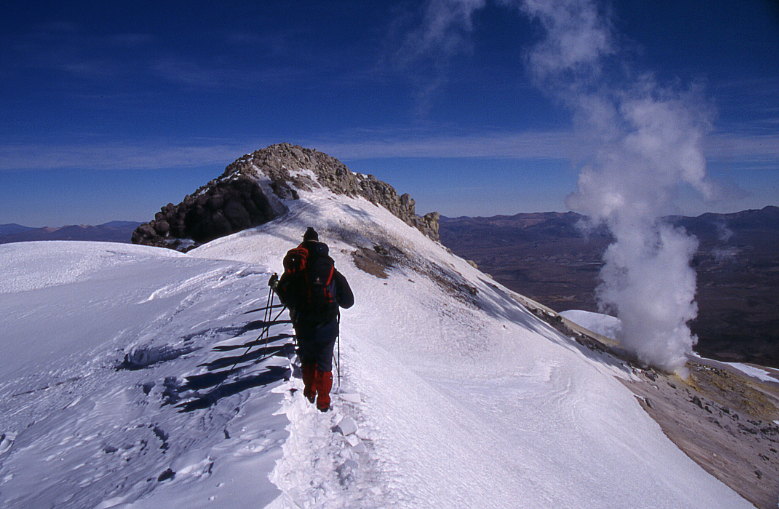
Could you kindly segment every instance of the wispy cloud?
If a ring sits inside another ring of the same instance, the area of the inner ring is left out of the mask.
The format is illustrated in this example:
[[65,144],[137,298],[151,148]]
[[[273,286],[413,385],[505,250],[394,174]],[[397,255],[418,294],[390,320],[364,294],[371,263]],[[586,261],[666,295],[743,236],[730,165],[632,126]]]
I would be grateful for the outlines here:
[[[309,138],[308,145],[347,160],[379,158],[457,158],[571,160],[576,161],[594,149],[593,140],[583,137],[572,130],[537,131],[477,133],[454,135],[417,134],[412,132],[394,133],[388,132],[381,135],[374,133],[343,135],[337,138]],[[759,163],[773,166],[779,170],[779,135],[748,135],[721,132],[710,136],[704,141],[703,153],[710,162],[727,162],[733,164]]]
[[[161,141],[72,144],[20,143],[0,145],[0,171],[75,169],[110,170],[146,170],[214,166],[218,170],[244,154],[278,142],[285,141],[317,149],[347,161],[395,158],[455,158],[575,161],[579,155],[592,149],[588,141],[567,130],[467,133],[455,135],[440,135],[403,130],[361,130],[342,134],[338,136],[305,136],[295,139],[259,140],[248,137],[238,140],[214,140],[167,143]],[[740,134],[718,133],[707,138],[703,151],[710,162],[722,162],[736,166],[752,165],[779,170],[779,135],[745,136]]]
[[338,138],[310,137],[286,140],[233,142],[219,141],[200,144],[196,142],[166,145],[160,142],[138,143],[121,143],[65,144],[23,143],[0,145],[0,171],[74,169],[113,170],[136,170],[214,166],[223,167],[244,154],[280,141],[287,141],[314,148],[345,160],[396,158],[422,158],[563,159],[575,148],[575,141],[569,132],[543,132],[503,133],[451,136],[422,136],[405,133],[376,138],[375,134],[344,136]]
[[426,3],[421,22],[414,28],[404,33],[403,37],[393,55],[393,63],[396,68],[408,71],[415,88],[415,92],[419,113],[424,116],[430,108],[433,96],[448,80],[447,70],[451,59],[459,53],[468,52],[472,46],[469,35],[473,28],[473,16],[476,11],[486,5],[486,0],[431,0]]
[[[185,56],[178,48],[166,47],[164,39],[149,33],[135,33],[99,34],[87,32],[84,28],[72,23],[49,23],[34,27],[31,31],[9,41],[5,50],[15,69],[40,69],[59,72],[64,76],[84,80],[115,80],[118,84],[129,77],[133,83],[140,78],[163,80],[175,85],[204,89],[221,88],[241,90],[268,84],[283,84],[310,74],[312,66],[297,65],[287,58],[289,35],[280,32],[278,41],[267,35],[253,37],[250,33],[234,34],[224,33],[212,38],[214,47],[228,46],[229,50],[208,58],[198,55]],[[235,45],[252,46],[257,55],[271,56],[274,61],[251,66],[241,62],[239,56],[245,53],[235,53]],[[154,51],[138,51],[139,47]]]
[[117,34],[114,34],[108,37],[108,40],[117,45],[129,48],[136,48],[146,46],[154,43],[158,40],[154,35],[146,33],[121,33]]
[[154,39],[148,34],[127,34],[97,35],[84,33],[79,25],[67,22],[51,22],[37,25],[29,32],[9,40],[6,48],[9,61],[14,62],[17,68],[30,68],[50,70],[66,73],[74,77],[88,79],[116,77],[128,73],[128,63],[126,59],[121,61],[113,57],[106,56],[105,49],[134,49],[141,45],[149,43]]
[[429,57],[433,55],[449,57],[468,48],[470,44],[468,34],[473,28],[472,18],[475,11],[481,8],[486,4],[486,0],[432,0],[427,3],[422,24],[407,35],[403,45],[399,49],[398,56],[401,60],[412,61]]
[[779,134],[755,135],[745,135],[738,133],[717,133],[709,136],[705,142],[705,152],[708,158],[713,161],[724,161],[742,163],[760,163],[772,165],[775,169],[779,170]]
[[16,144],[0,146],[0,171],[75,169],[106,170],[150,170],[168,168],[179,168],[210,166],[223,167],[244,153],[253,149],[247,145],[231,144],[175,145],[110,143],[106,144],[50,145],[42,144]]
[[450,136],[422,135],[406,134],[399,136],[389,134],[378,139],[372,136],[362,138],[312,139],[310,144],[321,150],[344,159],[401,158],[458,158],[565,159],[576,151],[573,133],[562,131],[529,131],[525,132],[480,133]]
[[216,88],[249,89],[264,84],[280,85],[302,77],[307,73],[306,69],[290,67],[266,67],[259,69],[251,69],[222,66],[207,62],[198,62],[193,60],[175,57],[166,57],[151,63],[148,68],[153,75],[176,84],[197,88]]

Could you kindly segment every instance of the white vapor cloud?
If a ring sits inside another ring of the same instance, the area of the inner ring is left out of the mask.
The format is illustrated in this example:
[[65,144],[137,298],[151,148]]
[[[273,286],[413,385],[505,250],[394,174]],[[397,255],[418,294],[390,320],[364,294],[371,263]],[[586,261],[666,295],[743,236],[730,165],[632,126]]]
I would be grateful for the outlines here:
[[[705,198],[712,198],[716,191],[706,178],[705,137],[711,130],[712,111],[694,90],[678,90],[660,86],[650,74],[631,71],[628,59],[620,55],[613,27],[602,6],[594,0],[500,0],[501,4],[515,8],[543,27],[545,35],[527,54],[526,63],[538,87],[571,110],[585,155],[576,191],[566,200],[569,207],[588,216],[593,224],[606,224],[616,238],[605,254],[597,296],[601,310],[615,312],[622,322],[621,343],[642,362],[684,375],[686,359],[697,339],[691,333],[687,323],[698,315],[695,299],[696,275],[690,264],[698,242],[686,233],[663,222],[662,217],[675,211],[675,198],[683,186],[692,187]],[[483,7],[482,2],[447,2],[458,6],[458,15],[447,19],[467,33],[473,10]],[[429,25],[432,34],[438,32],[434,25]]]
[[[607,224],[615,239],[605,254],[597,296],[601,310],[615,312],[622,322],[621,344],[643,362],[684,375],[686,359],[697,341],[687,324],[698,315],[695,300],[696,274],[689,264],[699,244],[682,230],[664,223],[661,218],[675,210],[675,199],[682,185],[691,186],[706,198],[714,197],[714,187],[707,181],[704,140],[711,127],[711,110],[694,90],[682,91],[661,87],[650,74],[636,74],[613,47],[611,27],[593,0],[560,0],[552,2],[524,0],[521,5],[524,12],[542,23],[546,29],[546,38],[531,51],[529,61],[541,87],[571,108],[577,124],[595,149],[581,170],[577,189],[567,200],[568,206],[588,216],[594,224]],[[622,75],[602,73],[608,58],[616,58],[626,72]]]
[[503,3],[517,5],[523,13],[539,21],[546,31],[547,37],[535,46],[528,58],[530,71],[542,86],[550,86],[550,80],[558,84],[562,78],[568,80],[569,86],[580,86],[585,84],[598,74],[603,56],[613,53],[613,39],[605,18],[600,15],[596,4],[588,1],[572,0],[526,0],[520,1],[504,0]]

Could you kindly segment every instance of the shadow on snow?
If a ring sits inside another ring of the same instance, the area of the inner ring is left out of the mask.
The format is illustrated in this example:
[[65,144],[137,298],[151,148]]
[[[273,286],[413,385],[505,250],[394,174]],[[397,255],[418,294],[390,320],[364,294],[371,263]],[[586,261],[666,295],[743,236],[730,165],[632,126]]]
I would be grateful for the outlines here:
[[[234,395],[248,389],[267,385],[280,380],[288,380],[290,375],[290,367],[270,366],[261,373],[237,379],[233,382],[219,385],[213,391],[183,403],[176,405],[180,412],[190,412],[195,410],[208,408],[216,404],[220,399]],[[214,377],[211,381],[216,380],[217,376],[225,380],[230,371],[217,374],[210,374]]]

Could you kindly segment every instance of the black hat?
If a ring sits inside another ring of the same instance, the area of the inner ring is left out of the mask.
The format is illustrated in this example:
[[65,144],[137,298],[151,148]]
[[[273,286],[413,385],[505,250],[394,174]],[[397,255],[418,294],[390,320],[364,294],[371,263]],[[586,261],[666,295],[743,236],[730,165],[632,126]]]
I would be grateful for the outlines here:
[[303,239],[305,241],[318,241],[318,233],[312,228],[314,227],[308,227],[304,234]]

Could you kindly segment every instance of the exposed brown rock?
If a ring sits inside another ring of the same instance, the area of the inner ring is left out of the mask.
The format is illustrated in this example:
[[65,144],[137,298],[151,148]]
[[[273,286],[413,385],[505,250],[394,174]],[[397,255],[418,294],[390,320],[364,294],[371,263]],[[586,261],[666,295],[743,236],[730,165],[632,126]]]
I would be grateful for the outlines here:
[[774,421],[779,415],[776,405],[779,389],[778,385],[761,383],[723,364],[706,360],[689,361],[690,378],[686,380],[651,370],[635,370],[641,381],[623,381],[636,395],[641,406],[661,427],[663,431],[678,447],[703,468],[759,508],[776,508],[779,494],[779,427]]
[[386,271],[393,266],[394,262],[392,257],[382,247],[377,245],[373,250],[363,247],[359,248],[352,253],[352,258],[356,267],[367,273],[382,279],[386,279],[388,275]]
[[284,212],[280,199],[299,199],[298,190],[311,190],[321,185],[335,193],[353,197],[362,197],[385,208],[408,224],[418,229],[433,240],[439,240],[438,220],[440,216],[436,211],[421,217],[415,214],[415,202],[408,194],[398,195],[392,186],[371,176],[353,173],[343,163],[324,153],[282,142],[246,155],[227,166],[223,174],[184,198],[178,205],[168,204],[158,212],[153,220],[138,227],[133,234],[132,243],[168,247],[185,251],[193,247],[217,238],[268,222]]
[[408,224],[415,227],[434,240],[438,240],[438,221],[441,215],[436,212],[426,214],[423,218],[415,214],[415,201],[407,193],[399,196],[391,185],[379,180],[375,176],[355,173],[338,160],[324,153],[298,146],[282,143],[255,152],[239,159],[226,168],[223,177],[227,177],[235,174],[259,176],[260,172],[270,177],[275,194],[283,198],[298,198],[295,189],[311,190],[317,185],[309,176],[296,172],[300,169],[311,170],[316,176],[319,183],[335,193],[353,197],[359,196],[385,208]]

